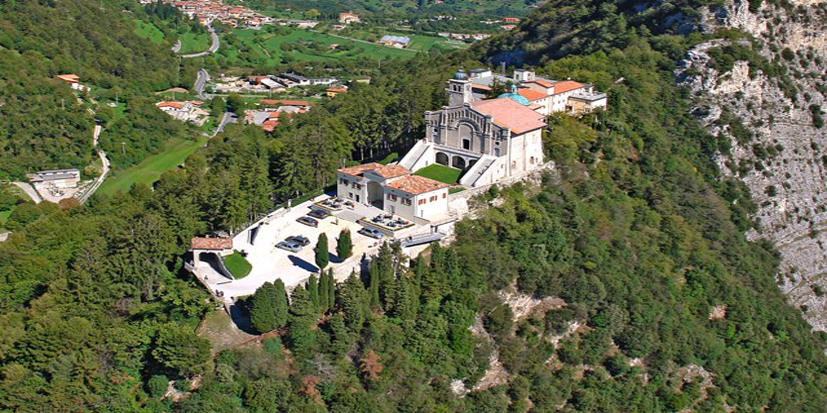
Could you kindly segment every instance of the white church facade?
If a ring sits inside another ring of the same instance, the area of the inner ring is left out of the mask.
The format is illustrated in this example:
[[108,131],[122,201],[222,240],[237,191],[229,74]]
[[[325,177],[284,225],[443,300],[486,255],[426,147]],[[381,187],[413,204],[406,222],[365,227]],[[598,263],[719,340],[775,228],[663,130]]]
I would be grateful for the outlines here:
[[[407,218],[432,219],[448,213],[448,192],[451,185],[413,174],[417,171],[430,165],[437,164],[463,171],[457,186],[468,188],[479,187],[495,183],[503,179],[541,168],[544,163],[542,135],[546,125],[544,118],[552,113],[562,111],[579,114],[606,108],[606,95],[594,91],[593,86],[570,81],[557,82],[536,77],[532,71],[516,70],[512,79],[492,74],[490,70],[474,70],[469,76],[461,70],[447,83],[448,105],[438,110],[425,113],[425,136],[395,165],[366,164],[339,169],[337,191],[340,198],[378,207],[390,213]],[[513,90],[492,99],[484,99],[494,83],[506,84],[507,80]]]

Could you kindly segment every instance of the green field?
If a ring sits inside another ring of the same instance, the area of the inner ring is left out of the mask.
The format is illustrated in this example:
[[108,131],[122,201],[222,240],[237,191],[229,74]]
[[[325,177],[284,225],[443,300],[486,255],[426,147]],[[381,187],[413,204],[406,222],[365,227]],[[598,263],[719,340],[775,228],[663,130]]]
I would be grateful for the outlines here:
[[140,163],[116,174],[106,179],[97,192],[106,195],[111,195],[118,191],[128,191],[134,183],[152,184],[165,172],[182,163],[186,157],[206,142],[207,138],[201,138],[197,141],[174,138],[167,142],[164,148],[159,154],[151,156]]
[[234,251],[230,256],[223,257],[224,264],[236,280],[246,277],[250,272],[252,268],[251,264],[238,252]]
[[182,44],[180,51],[182,53],[196,53],[205,51],[210,47],[211,43],[210,35],[206,32],[202,33],[186,32],[178,37]]
[[139,19],[135,19],[136,28],[135,31],[137,35],[143,38],[148,39],[153,43],[159,44],[163,42],[164,38],[164,33],[153,24]]
[[462,49],[467,48],[471,45],[458,41],[452,41],[447,38],[436,36],[431,36],[414,34],[396,31],[380,31],[377,33],[374,29],[374,33],[366,32],[353,32],[348,36],[361,39],[366,39],[372,36],[375,38],[380,38],[385,34],[389,35],[410,37],[411,43],[407,49],[419,51],[428,51],[435,47],[450,49]]
[[437,164],[432,164],[415,172],[414,175],[421,176],[452,185],[457,183],[462,172],[461,170],[451,168]]
[[[289,28],[281,28],[286,31],[287,35],[278,35],[264,31],[248,30],[237,30],[232,33],[243,42],[247,53],[253,56],[263,64],[275,65],[281,63],[284,56],[291,61],[319,61],[345,59],[359,59],[370,58],[374,59],[405,58],[410,58],[416,55],[416,50],[405,50],[386,47],[375,44],[340,38],[327,34],[314,32],[307,30]],[[227,57],[231,61],[238,58],[242,51],[228,44],[226,48],[222,42],[222,47],[218,53]],[[331,44],[347,45],[351,50],[342,50],[330,49]],[[287,44],[291,50],[282,50],[282,44]]]
[[11,209],[4,211],[0,211],[0,232],[4,232],[4,226],[8,219],[11,214],[16,207],[13,206]]

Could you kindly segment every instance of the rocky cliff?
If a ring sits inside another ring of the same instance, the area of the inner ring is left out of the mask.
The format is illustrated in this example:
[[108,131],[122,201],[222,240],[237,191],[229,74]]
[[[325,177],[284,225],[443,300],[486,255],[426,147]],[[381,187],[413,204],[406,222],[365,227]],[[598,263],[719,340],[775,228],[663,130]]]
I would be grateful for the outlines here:
[[724,34],[692,48],[676,72],[677,80],[691,89],[697,105],[693,111],[713,135],[718,137],[718,162],[724,174],[739,177],[749,186],[759,209],[756,228],[748,233],[750,240],[765,239],[773,242],[782,256],[782,264],[776,280],[791,304],[800,308],[815,330],[827,331],[827,205],[827,126],[822,127],[827,87],[827,4],[804,0],[787,3],[733,2],[729,0],[720,11],[704,15],[704,31]]

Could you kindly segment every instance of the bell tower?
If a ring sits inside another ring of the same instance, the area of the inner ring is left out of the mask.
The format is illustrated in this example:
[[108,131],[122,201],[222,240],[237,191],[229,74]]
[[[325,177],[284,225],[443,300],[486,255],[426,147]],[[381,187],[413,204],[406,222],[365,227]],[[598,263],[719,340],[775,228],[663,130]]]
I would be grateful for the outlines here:
[[449,107],[459,107],[466,103],[470,103],[473,101],[472,88],[471,82],[468,79],[468,77],[464,71],[460,69],[449,82],[449,86],[444,90],[447,92],[449,99]]

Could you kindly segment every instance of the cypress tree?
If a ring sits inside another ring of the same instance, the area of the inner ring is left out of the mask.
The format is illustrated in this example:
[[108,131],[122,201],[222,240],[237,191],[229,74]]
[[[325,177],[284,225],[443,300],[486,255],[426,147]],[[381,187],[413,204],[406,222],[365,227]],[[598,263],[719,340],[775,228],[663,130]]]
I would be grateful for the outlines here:
[[315,332],[312,328],[316,321],[315,308],[310,298],[310,293],[303,286],[299,285],[292,291],[291,296],[289,331],[287,337],[293,351],[305,355],[314,349],[315,339]]
[[343,260],[351,256],[353,246],[350,231],[347,229],[343,229],[337,241],[336,251],[339,258]]
[[309,279],[307,285],[307,289],[309,293],[309,296],[314,308],[319,309],[320,307],[319,286],[317,278],[315,274],[312,274]]
[[287,324],[288,318],[289,302],[284,283],[281,279],[277,279],[273,284],[273,288],[275,292],[275,315],[277,328],[283,327]]
[[319,237],[316,247],[314,248],[315,256],[315,263],[322,272],[329,263],[329,257],[328,240],[326,234],[322,233]]
[[330,308],[329,303],[329,282],[330,284],[329,272],[323,271],[320,275],[318,290],[318,294],[319,308],[322,313],[326,312]]
[[328,295],[328,308],[334,308],[336,305],[336,281],[333,275],[333,271],[328,269],[328,286],[329,290]]

